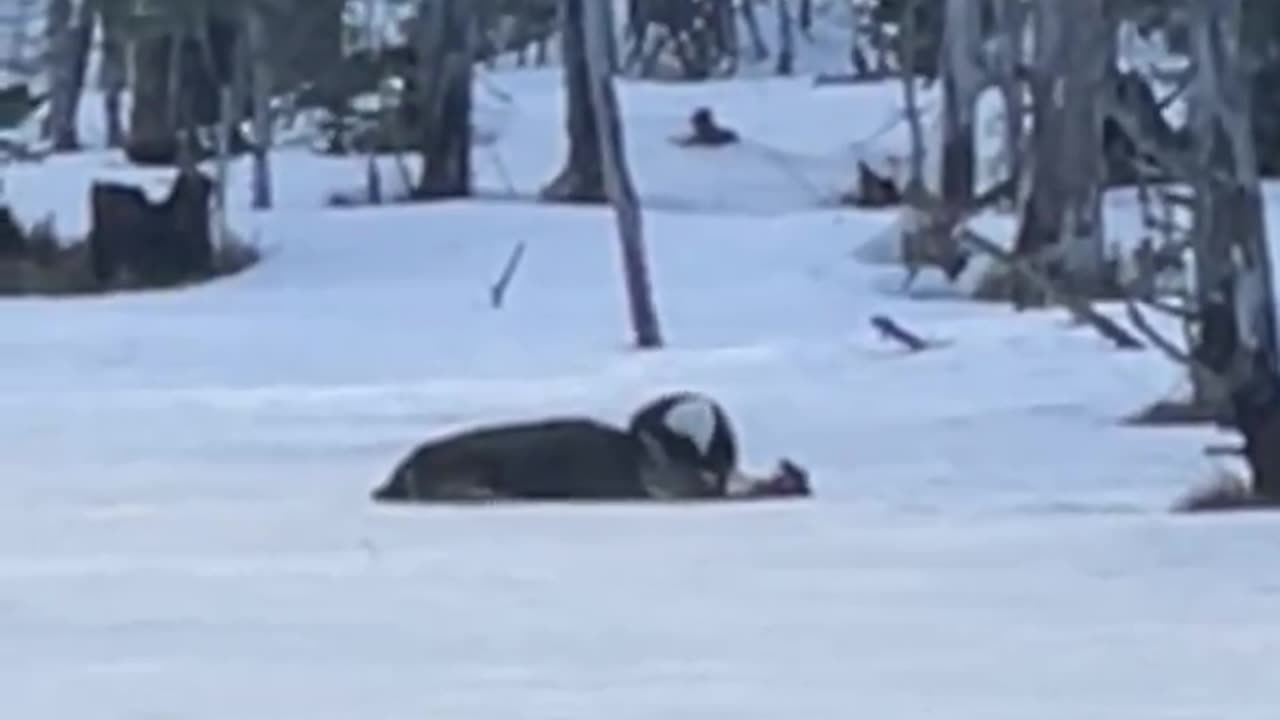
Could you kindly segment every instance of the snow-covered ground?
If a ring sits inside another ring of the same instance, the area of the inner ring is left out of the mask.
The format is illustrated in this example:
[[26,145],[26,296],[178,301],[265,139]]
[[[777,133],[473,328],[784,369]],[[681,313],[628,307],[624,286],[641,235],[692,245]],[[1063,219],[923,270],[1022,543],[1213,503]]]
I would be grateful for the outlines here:
[[[244,274],[196,289],[85,299],[5,299],[0,308],[0,687],[5,717],[134,719],[817,718],[1272,718],[1280,698],[1273,665],[1280,656],[1280,570],[1272,558],[1280,530],[1265,516],[1189,518],[1165,512],[1176,496],[1214,472],[1201,453],[1209,431],[1130,429],[1120,419],[1178,388],[1178,372],[1153,353],[1120,353],[1058,312],[1023,313],[943,296],[913,301],[896,294],[902,271],[861,261],[851,251],[883,232],[893,215],[821,207],[852,178],[851,159],[896,111],[896,88],[812,87],[802,79],[685,85],[625,84],[628,150],[644,197],[656,296],[670,347],[654,354],[631,351],[611,213],[501,199],[365,209],[320,209],[329,192],[361,183],[360,162],[277,153],[279,210],[256,215],[246,211],[244,167],[236,168],[233,222],[267,249],[265,262]],[[735,416],[749,467],[761,470],[786,454],[810,468],[819,494],[813,501],[732,507],[377,508],[366,497],[403,453],[429,435],[480,422],[576,411],[618,420],[654,393],[683,386],[716,394]],[[476,153],[480,186],[490,193],[531,194],[556,171],[563,149],[560,90],[554,70],[494,75],[514,101],[482,100],[481,118],[500,138]],[[63,233],[84,232],[90,178],[129,173],[107,152],[6,169],[6,196],[29,221],[53,212]],[[665,140],[704,102],[747,137],[746,147],[715,152],[680,150]],[[881,312],[948,346],[909,357],[873,335],[866,318]],[[488,289],[516,242],[529,247],[503,310],[488,308]]]

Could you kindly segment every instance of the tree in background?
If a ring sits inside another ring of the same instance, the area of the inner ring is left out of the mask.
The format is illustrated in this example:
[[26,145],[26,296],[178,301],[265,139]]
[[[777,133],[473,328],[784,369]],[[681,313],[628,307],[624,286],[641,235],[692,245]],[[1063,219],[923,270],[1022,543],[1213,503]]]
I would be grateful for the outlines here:
[[415,128],[423,160],[421,174],[413,193],[415,197],[422,199],[466,196],[471,193],[471,128],[472,82],[477,30],[474,21],[474,0],[419,0],[415,44],[417,50],[419,127]]
[[584,40],[585,71],[592,117],[599,134],[600,152],[605,190],[617,217],[625,284],[635,343],[640,348],[659,348],[663,341],[653,297],[643,239],[642,218],[637,194],[632,182],[626,157],[621,116],[614,88],[614,69],[609,38],[613,31],[612,20],[600,3],[590,0],[564,0],[566,22],[577,20],[580,25],[577,31]]
[[560,0],[562,58],[565,88],[566,139],[568,147],[566,164],[553,180],[543,189],[542,196],[551,201],[597,203],[606,200],[603,164],[600,135],[591,104],[590,73],[581,0]]

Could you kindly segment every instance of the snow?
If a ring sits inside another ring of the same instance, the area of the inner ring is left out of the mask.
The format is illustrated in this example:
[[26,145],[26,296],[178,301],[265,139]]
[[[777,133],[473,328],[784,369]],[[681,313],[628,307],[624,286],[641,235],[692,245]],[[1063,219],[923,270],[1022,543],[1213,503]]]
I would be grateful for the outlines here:
[[[263,264],[197,289],[72,299],[15,298],[0,302],[0,478],[0,692],[9,718],[298,718],[849,718],[1272,718],[1279,695],[1272,666],[1280,651],[1280,571],[1271,556],[1280,531],[1264,516],[1179,517],[1166,512],[1177,496],[1215,472],[1200,450],[1217,435],[1202,429],[1133,429],[1120,420],[1179,388],[1179,372],[1154,353],[1119,352],[1057,311],[1019,313],[937,292],[922,300],[897,294],[903,271],[854,252],[883,233],[893,214],[824,207],[822,198],[852,179],[851,160],[898,106],[897,86],[813,88],[807,79],[718,82],[703,87],[624,82],[628,151],[641,188],[657,303],[670,347],[650,354],[630,349],[613,219],[607,209],[537,205],[519,199],[553,176],[563,151],[561,97],[553,71],[506,71],[491,77],[516,99],[506,106],[483,100],[481,119],[498,130],[495,146],[477,149],[480,188],[493,197],[511,177],[515,198],[338,210],[321,207],[333,190],[360,186],[362,161],[276,153],[278,210],[250,213],[246,166],[235,167],[232,224],[267,250]],[[619,422],[644,400],[683,387],[720,398],[740,432],[747,468],[764,470],[785,454],[810,469],[818,495],[813,501],[714,507],[382,508],[367,496],[410,447],[428,436],[483,422],[579,412]],[[67,234],[87,229],[86,189],[94,177],[165,177],[123,167],[114,152],[98,151],[5,169],[6,196],[27,221],[52,213]],[[707,103],[749,140],[744,148],[695,153],[667,143],[695,103]],[[946,346],[909,356],[875,336],[866,319],[884,313]],[[488,307],[488,290],[517,242],[528,248],[502,310]],[[1120,228],[1130,205],[1108,205]],[[500,154],[506,174],[482,158]]]

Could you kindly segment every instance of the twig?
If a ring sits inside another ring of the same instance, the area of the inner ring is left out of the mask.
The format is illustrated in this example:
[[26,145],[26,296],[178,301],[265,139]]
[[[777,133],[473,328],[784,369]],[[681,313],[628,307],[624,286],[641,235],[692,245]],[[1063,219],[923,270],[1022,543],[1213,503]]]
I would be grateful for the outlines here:
[[875,315],[870,320],[871,325],[879,330],[882,336],[892,339],[902,344],[911,352],[918,352],[929,348],[932,344],[915,334],[902,327],[889,317],[882,315]]
[[513,278],[525,251],[525,244],[522,240],[513,250],[497,281],[491,286],[490,293],[491,306],[495,309],[501,309],[508,286]]

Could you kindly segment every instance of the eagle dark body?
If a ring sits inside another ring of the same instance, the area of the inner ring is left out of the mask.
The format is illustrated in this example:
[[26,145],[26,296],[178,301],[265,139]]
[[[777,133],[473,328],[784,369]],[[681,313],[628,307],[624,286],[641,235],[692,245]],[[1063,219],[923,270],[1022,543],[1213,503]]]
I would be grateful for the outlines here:
[[[695,393],[671,393],[646,404],[634,414],[625,430],[589,418],[563,417],[482,427],[427,441],[396,466],[387,482],[372,494],[376,501],[446,502],[450,501],[551,500],[721,499],[729,497],[808,496],[807,474],[796,465],[784,461],[775,476],[763,479],[746,478],[739,471],[737,442],[725,411],[714,401]],[[731,479],[750,482],[745,488],[731,488]]]
[[405,500],[529,499],[538,500],[586,499],[616,500],[648,498],[668,493],[674,496],[705,496],[711,492],[694,472],[679,467],[659,468],[648,457],[643,446],[634,436],[590,419],[564,418],[480,428],[428,442],[418,448],[396,468],[387,484],[375,492],[375,499],[384,501]]

